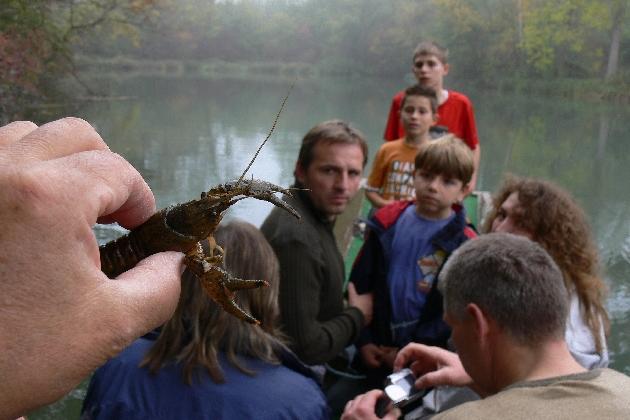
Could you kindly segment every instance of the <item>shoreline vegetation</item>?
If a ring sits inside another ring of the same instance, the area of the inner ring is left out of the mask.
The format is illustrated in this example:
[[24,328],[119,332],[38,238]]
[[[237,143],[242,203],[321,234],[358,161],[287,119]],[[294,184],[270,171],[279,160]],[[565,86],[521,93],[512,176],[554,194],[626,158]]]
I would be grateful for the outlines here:
[[[323,65],[295,62],[231,62],[220,60],[167,60],[141,59],[119,56],[104,59],[86,56],[76,56],[76,67],[80,77],[90,78],[98,73],[98,77],[131,78],[141,76],[156,76],[170,78],[205,78],[226,77],[239,79],[257,77],[273,79],[298,78],[303,79],[323,77],[350,77],[381,78],[385,76],[360,73],[355,70]],[[543,80],[524,77],[507,77],[499,80],[477,80],[469,81],[475,89],[486,90],[502,93],[527,93],[590,102],[603,102],[619,104],[630,104],[630,83],[619,80],[605,82],[600,79],[588,78],[555,78]]]

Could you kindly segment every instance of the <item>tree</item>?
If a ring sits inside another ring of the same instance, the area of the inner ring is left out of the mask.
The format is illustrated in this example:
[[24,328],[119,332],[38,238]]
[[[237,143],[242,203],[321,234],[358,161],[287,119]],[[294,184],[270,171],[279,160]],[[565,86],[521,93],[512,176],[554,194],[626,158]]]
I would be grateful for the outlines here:
[[151,12],[156,1],[148,0],[5,0],[0,13],[0,110],[2,114],[0,119],[5,120],[16,118],[25,105],[45,97],[44,75],[49,77],[72,74],[80,81],[76,75],[71,45],[87,32],[104,25],[131,33],[151,17]]
[[[549,2],[542,0],[531,0],[525,14],[523,47],[529,64],[539,71],[551,71],[557,76],[579,75],[587,77],[604,74],[609,78],[617,72],[622,26],[625,20],[625,11],[627,7],[627,0],[560,0]],[[607,61],[606,72],[603,72],[605,61]],[[604,52],[609,51],[608,58]]]
[[619,60],[619,53],[620,49],[623,25],[625,19],[628,6],[627,0],[610,0],[610,7],[612,18],[612,24],[611,39],[605,75],[605,80],[609,81],[615,76],[618,70]]

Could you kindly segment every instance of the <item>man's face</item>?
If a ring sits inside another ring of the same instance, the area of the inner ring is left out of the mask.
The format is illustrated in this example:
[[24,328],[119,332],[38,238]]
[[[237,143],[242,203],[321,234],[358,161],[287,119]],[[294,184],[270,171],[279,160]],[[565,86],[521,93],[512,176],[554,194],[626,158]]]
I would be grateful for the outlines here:
[[341,214],[358,190],[362,174],[364,157],[361,147],[357,144],[331,143],[320,142],[313,148],[313,158],[308,167],[303,169],[299,163],[296,168],[296,176],[299,182],[306,188],[310,189],[310,196],[315,208],[326,215],[331,221],[336,215]]
[[471,378],[477,383],[478,379],[482,383],[484,382],[480,373],[483,375],[482,361],[479,357],[479,353],[478,338],[475,333],[475,326],[472,317],[466,316],[462,319],[459,319],[455,316],[450,315],[447,311],[444,315],[444,319],[451,329],[451,337],[457,353],[461,361],[464,368]]
[[448,74],[449,67],[448,64],[443,64],[436,56],[429,54],[424,55],[420,55],[415,58],[413,68],[413,72],[416,78],[421,85],[437,90],[442,88],[444,75]]

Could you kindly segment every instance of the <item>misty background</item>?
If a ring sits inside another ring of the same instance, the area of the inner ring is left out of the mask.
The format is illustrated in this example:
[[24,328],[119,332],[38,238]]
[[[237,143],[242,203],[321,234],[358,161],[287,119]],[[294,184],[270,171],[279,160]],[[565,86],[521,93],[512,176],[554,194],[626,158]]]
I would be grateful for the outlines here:
[[280,74],[307,77],[330,75],[391,77],[408,73],[411,66],[411,51],[421,39],[434,39],[448,47],[453,71],[485,89],[532,90],[571,97],[587,97],[597,100],[621,100],[627,103],[630,89],[630,52],[625,47],[630,36],[628,0],[251,0],[1,0],[0,9],[0,109],[5,120],[23,114],[25,107],[44,102],[41,97],[60,93],[59,78],[71,75],[79,87],[63,92],[75,97],[89,95],[107,96],[109,92],[82,82],[81,74],[91,71],[103,72],[113,71],[206,76],[216,74]]

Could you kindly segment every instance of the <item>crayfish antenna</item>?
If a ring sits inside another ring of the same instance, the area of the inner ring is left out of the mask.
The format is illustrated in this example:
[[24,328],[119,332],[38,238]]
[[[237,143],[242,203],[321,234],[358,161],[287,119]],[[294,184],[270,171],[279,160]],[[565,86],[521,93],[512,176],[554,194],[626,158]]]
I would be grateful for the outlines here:
[[280,116],[297,79],[297,76],[291,84],[283,100],[280,108],[275,118],[271,128],[268,134],[264,140],[258,148],[255,154],[242,174],[238,180],[238,184],[242,181],[245,175],[251,167],[263,147],[269,139],[274,131]]

